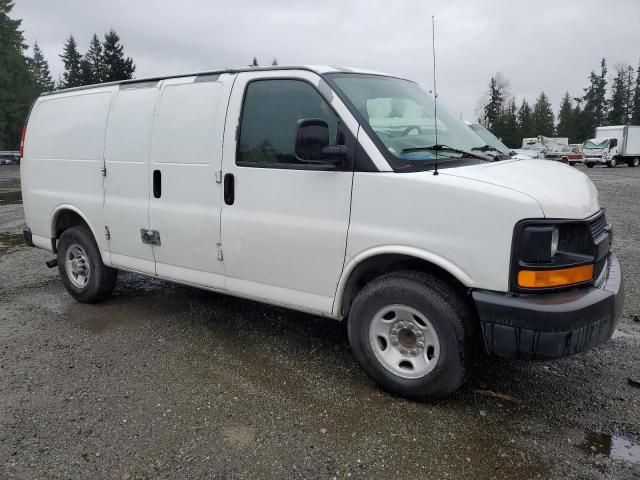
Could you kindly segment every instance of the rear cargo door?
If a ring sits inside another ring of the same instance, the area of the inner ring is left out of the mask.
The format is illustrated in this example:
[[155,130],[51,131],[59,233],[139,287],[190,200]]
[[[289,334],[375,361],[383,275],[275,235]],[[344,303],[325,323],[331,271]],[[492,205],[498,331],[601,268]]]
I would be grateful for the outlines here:
[[149,274],[156,274],[152,245],[141,241],[141,230],[149,230],[149,212],[150,178],[149,155],[153,118],[159,91],[158,82],[122,84],[112,102],[107,125],[105,150],[104,207],[105,225],[112,265]]

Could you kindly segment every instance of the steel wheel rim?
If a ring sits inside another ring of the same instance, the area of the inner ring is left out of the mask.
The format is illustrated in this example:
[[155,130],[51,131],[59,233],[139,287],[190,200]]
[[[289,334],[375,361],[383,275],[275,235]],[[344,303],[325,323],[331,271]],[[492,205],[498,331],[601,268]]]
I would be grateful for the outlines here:
[[636,158],[635,157],[632,161],[633,166],[637,167],[640,163],[640,159]]
[[89,280],[90,274],[90,266],[87,254],[82,247],[76,244],[72,244],[67,250],[65,257],[65,269],[68,277],[74,287],[81,289],[85,288]]
[[415,379],[423,377],[428,374],[435,368],[440,356],[440,346],[437,333],[430,321],[422,313],[411,307],[399,304],[384,306],[374,315],[369,328],[369,339],[371,348],[374,354],[383,367],[396,376],[407,379]]

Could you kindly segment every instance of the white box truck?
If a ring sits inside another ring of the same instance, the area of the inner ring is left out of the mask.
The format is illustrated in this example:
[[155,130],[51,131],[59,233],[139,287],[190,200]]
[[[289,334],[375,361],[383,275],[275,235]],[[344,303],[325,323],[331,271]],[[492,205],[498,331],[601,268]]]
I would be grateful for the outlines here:
[[472,150],[479,139],[466,125],[441,107],[435,119],[433,97],[417,84],[398,77],[353,69],[314,66],[239,69],[130,81],[49,92],[35,101],[24,132],[21,173],[26,220],[25,241],[57,255],[47,265],[56,266],[67,291],[80,302],[98,302],[113,292],[119,269],[347,321],[350,346],[365,371],[384,389],[411,397],[432,398],[450,394],[464,382],[480,350],[517,359],[551,359],[576,354],[608,340],[622,312],[623,288],[619,262],[610,250],[611,228],[598,202],[596,189],[586,175],[560,163],[529,160],[487,161]]
[[626,163],[630,167],[637,167],[640,163],[640,126],[623,125],[621,126],[614,126],[598,127],[595,133],[595,137],[586,141],[583,146],[584,163],[590,168],[597,164],[604,164],[608,167],[612,168],[622,163]]

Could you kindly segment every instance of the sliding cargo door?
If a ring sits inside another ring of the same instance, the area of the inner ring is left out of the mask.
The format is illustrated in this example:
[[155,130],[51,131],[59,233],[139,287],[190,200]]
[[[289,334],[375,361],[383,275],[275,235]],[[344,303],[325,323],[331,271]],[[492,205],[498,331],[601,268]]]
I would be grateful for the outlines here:
[[215,289],[225,290],[224,264],[218,248],[220,242],[221,184],[215,179],[221,168],[222,142],[228,95],[233,75],[182,78],[164,81],[154,121],[151,152],[151,166],[150,233],[155,255],[157,274],[162,277]]

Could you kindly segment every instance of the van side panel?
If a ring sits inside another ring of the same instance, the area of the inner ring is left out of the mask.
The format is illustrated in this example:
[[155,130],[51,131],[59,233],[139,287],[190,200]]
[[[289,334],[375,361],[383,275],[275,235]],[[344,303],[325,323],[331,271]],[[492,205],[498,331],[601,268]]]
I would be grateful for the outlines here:
[[149,152],[153,117],[158,95],[157,85],[145,88],[120,89],[115,96],[110,111],[106,135],[105,162],[107,174],[104,180],[105,193],[104,202],[104,218],[110,232],[109,248],[112,265],[155,275],[155,264],[152,247],[142,243],[140,230],[149,228],[148,210],[149,206],[150,184]]
[[103,190],[101,169],[103,162],[104,138],[108,112],[114,87],[107,87],[83,91],[71,92],[42,97],[35,102],[28,124],[24,158],[21,164],[21,178],[26,220],[34,235],[48,239],[54,237],[53,222],[56,210],[63,205],[67,205],[80,212],[90,225],[100,249],[104,252],[106,248],[106,241],[102,231],[102,212]]

